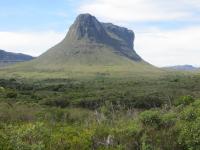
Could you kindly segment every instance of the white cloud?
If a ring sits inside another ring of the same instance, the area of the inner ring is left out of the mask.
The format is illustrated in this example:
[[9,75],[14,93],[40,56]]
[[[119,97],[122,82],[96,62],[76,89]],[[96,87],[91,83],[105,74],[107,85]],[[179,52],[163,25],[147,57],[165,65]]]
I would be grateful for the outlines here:
[[63,37],[64,39],[65,33],[60,33],[52,31],[48,31],[50,32],[0,32],[0,49],[6,50],[12,52],[22,53],[29,54],[35,56],[37,56],[44,52],[48,49],[56,44],[62,40]]
[[160,0],[108,0],[87,0],[85,3],[80,6],[79,11],[79,12],[84,13],[88,12],[106,21],[119,22],[127,22],[148,21],[158,21],[177,20],[192,19],[190,18],[194,16],[194,9],[198,10],[200,6],[200,1],[194,0],[166,0],[168,1]]
[[200,63],[199,59],[200,53],[200,41],[199,43],[200,35],[200,27],[191,27],[189,28],[184,28],[177,30],[173,30],[167,31],[165,30],[151,29],[145,33],[136,33],[135,49],[145,60],[157,66],[163,66],[178,65],[191,64],[199,67]]

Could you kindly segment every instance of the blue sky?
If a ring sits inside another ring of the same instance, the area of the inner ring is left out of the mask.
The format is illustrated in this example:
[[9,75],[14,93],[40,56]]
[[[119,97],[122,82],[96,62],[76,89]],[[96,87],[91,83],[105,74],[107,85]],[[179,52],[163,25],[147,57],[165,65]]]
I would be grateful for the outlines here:
[[0,0],[0,49],[4,49],[13,52],[20,52],[37,56],[44,52],[64,38],[70,25],[72,24],[76,16],[80,13],[90,13],[96,16],[100,21],[113,23],[130,28],[136,33],[135,48],[136,50],[144,59],[157,66],[162,66],[188,64],[199,66],[200,64],[199,58],[200,54],[200,19],[200,1],[196,0],[170,0],[166,1],[160,0],[98,0],[30,0]]
[[40,31],[49,30],[64,31],[72,22],[77,13],[76,10],[76,6],[78,6],[79,1],[61,0],[56,1],[54,0],[2,0],[0,2],[0,16],[1,22],[0,27],[1,31],[13,31],[30,30],[35,31],[33,30]]

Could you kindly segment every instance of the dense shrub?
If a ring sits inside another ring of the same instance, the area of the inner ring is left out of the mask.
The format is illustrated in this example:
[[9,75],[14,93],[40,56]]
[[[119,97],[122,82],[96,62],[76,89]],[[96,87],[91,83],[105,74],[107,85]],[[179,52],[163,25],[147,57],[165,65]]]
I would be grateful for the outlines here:
[[141,113],[139,118],[143,125],[148,127],[148,126],[152,127],[157,128],[160,126],[161,122],[160,112],[156,110],[147,110],[149,111],[145,111]]
[[59,107],[64,108],[70,105],[70,101],[64,98],[54,98],[56,99],[51,99],[43,100],[41,103],[41,104],[46,105],[52,107]]
[[45,120],[52,123],[67,123],[71,124],[75,123],[79,124],[84,122],[96,120],[93,117],[93,113],[91,111],[79,108],[70,108],[66,109],[58,108],[49,108],[44,111],[45,112],[40,113],[40,120]]
[[91,98],[87,98],[89,99],[81,99],[80,101],[76,102],[76,106],[84,108],[92,109],[93,110],[98,108],[104,104],[102,100],[94,98],[95,99]]
[[5,88],[0,86],[0,92],[4,92],[5,90]]
[[184,105],[184,106],[188,105],[193,102],[194,102],[195,99],[191,96],[189,95],[187,96],[183,96],[179,98],[179,99],[175,101],[175,105],[177,106],[180,105]]
[[41,123],[37,123],[33,124],[29,123],[30,124],[19,125],[13,126],[15,125],[10,125],[4,128],[3,131],[1,129],[0,136],[0,145],[1,149],[8,149],[23,150],[28,149],[26,150],[39,149],[46,149],[46,148],[48,144],[47,144],[50,140],[50,132],[49,132],[47,127],[43,126],[45,125]]
[[17,98],[17,94],[18,96],[17,92],[11,91],[6,94],[6,98]]
[[22,122],[33,121],[37,120],[37,116],[40,112],[41,114],[42,109],[39,105],[29,104],[30,105],[26,104],[14,103],[15,104],[2,102],[1,104],[0,102],[0,122],[7,123],[18,122]]
[[137,98],[134,104],[134,107],[137,108],[141,108],[148,109],[152,108],[161,107],[163,105],[164,101],[158,97],[144,96],[145,97],[141,97]]
[[113,129],[112,130],[113,135],[114,145],[117,145],[121,147],[121,149],[140,149],[141,145],[140,138],[141,140],[142,133],[142,129],[137,122],[133,121],[128,121],[126,122],[122,122],[118,123],[117,127]]
[[162,115],[161,116],[161,124],[163,128],[169,128],[174,126],[177,120],[177,115],[173,112],[169,112],[167,113],[166,113]]
[[183,121],[179,122],[178,126],[179,132],[178,141],[180,145],[181,145],[183,149],[196,150],[200,149],[200,121],[199,119],[191,122]]

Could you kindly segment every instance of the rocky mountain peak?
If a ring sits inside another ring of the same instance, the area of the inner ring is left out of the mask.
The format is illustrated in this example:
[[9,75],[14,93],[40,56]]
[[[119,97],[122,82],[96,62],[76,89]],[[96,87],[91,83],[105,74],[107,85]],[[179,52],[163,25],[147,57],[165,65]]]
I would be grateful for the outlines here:
[[103,44],[108,46],[114,49],[115,53],[122,55],[131,59],[135,61],[140,61],[142,60],[138,54],[134,51],[134,36],[135,38],[134,32],[126,28],[115,25],[111,23],[102,23],[98,21],[95,17],[89,14],[80,14],[70,28],[66,37],[64,40],[64,42],[77,43],[76,41],[83,41],[81,40],[87,41],[90,43]]
[[104,28],[100,22],[93,16],[89,14],[80,14],[76,19],[72,26],[70,28],[68,33],[67,38],[75,40],[79,40],[84,39],[97,42],[105,42],[109,37],[106,32]]

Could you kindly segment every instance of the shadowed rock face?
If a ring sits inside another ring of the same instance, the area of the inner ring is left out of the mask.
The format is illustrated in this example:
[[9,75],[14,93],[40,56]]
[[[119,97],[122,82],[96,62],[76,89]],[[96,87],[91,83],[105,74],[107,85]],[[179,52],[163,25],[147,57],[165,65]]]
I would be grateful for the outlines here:
[[102,24],[112,40],[111,41],[110,43],[107,43],[116,50],[116,54],[117,53],[135,61],[140,61],[142,60],[138,54],[134,51],[134,43],[133,45],[134,39],[134,32],[126,28],[117,26],[110,23],[102,23]]
[[70,28],[66,38],[68,39],[69,38],[75,40],[82,40],[80,39],[85,38],[89,40],[90,41],[106,43],[104,42],[109,39],[109,37],[106,32],[102,25],[95,17],[88,14],[82,14],[77,17],[75,22],[74,23]]
[[120,44],[128,47],[128,48],[133,49],[134,33],[133,31],[126,29],[128,28],[121,27],[114,25],[111,23],[102,23],[102,24],[108,33],[110,33],[111,37],[118,41],[120,43],[122,43]]
[[102,23],[98,21],[95,17],[89,14],[82,14],[78,16],[73,24],[70,28],[68,33],[64,41],[78,41],[84,39],[89,42],[98,43],[104,44],[113,48],[115,53],[129,58],[135,61],[142,61],[142,60],[138,54],[134,51],[134,43],[133,45],[134,37],[134,32],[126,28],[117,26],[110,23]]

